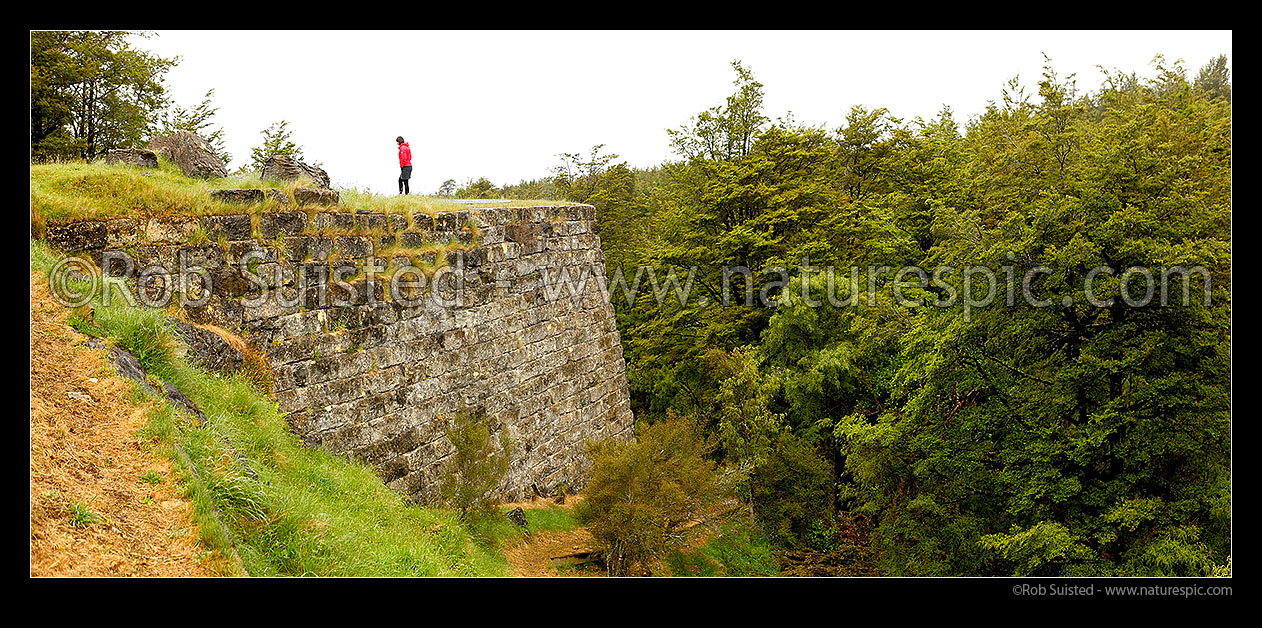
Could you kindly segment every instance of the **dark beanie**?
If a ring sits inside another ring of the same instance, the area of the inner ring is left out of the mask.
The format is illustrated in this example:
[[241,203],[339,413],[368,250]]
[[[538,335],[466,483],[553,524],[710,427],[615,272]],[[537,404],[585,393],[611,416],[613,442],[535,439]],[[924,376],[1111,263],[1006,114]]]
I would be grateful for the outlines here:
[[395,141],[401,143],[405,141],[403,137],[402,136],[398,136]]

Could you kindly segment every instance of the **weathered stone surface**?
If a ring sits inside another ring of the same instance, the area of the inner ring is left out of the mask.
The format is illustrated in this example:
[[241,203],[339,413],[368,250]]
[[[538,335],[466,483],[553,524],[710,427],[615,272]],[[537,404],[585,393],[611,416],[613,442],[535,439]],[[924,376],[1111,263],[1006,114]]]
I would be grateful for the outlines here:
[[[462,224],[475,223],[488,238],[474,248],[388,254],[376,250],[378,234],[350,234],[350,227],[377,229],[382,219],[364,212],[318,212],[308,221],[306,211],[264,212],[258,216],[258,240],[251,239],[250,216],[243,214],[180,219],[137,226],[173,237],[188,233],[188,220],[212,237],[195,246],[187,240],[135,246],[136,264],[161,263],[172,269],[178,260],[205,267],[213,289],[209,302],[187,306],[188,319],[238,332],[250,343],[264,350],[275,375],[277,401],[292,428],[304,442],[371,463],[387,484],[417,500],[433,499],[450,446],[441,423],[461,407],[480,407],[519,444],[499,497],[513,500],[528,497],[534,485],[547,496],[581,489],[585,482],[585,440],[631,437],[632,421],[622,352],[613,312],[593,280],[574,298],[547,299],[540,275],[556,276],[563,267],[572,276],[604,274],[604,263],[587,208],[574,208],[491,208],[442,213],[443,242],[458,239]],[[88,221],[49,229],[63,238],[103,247],[110,233],[128,231]],[[432,241],[439,221],[418,212],[411,226],[385,215],[385,227],[403,240]],[[407,273],[394,292],[387,280],[366,281],[366,267],[402,266],[420,262],[431,274]],[[170,288],[177,275],[153,277],[153,292]],[[433,269],[441,254],[448,266]]]
[[241,204],[250,204],[262,202],[264,195],[263,189],[217,189],[209,191],[211,198],[221,202]]
[[330,185],[330,180],[328,175],[323,169],[309,165],[295,159],[289,155],[273,155],[265,161],[260,175],[263,180],[290,181],[295,181],[305,177],[309,180],[318,188],[328,189]]
[[245,240],[250,238],[252,229],[250,216],[246,214],[221,214],[201,216],[201,223],[209,238],[216,241],[221,237],[227,240]]
[[307,216],[305,212],[297,211],[285,212],[265,213],[260,216],[259,227],[261,237],[265,239],[273,239],[282,233],[299,234],[305,230],[307,222]]
[[46,239],[50,245],[67,252],[73,252],[97,249],[103,249],[107,242],[107,232],[105,224],[101,221],[82,221],[78,222],[57,223],[49,224],[46,229]]
[[120,163],[156,169],[158,166],[157,154],[153,150],[132,148],[130,149],[114,149],[107,152],[105,158],[105,163]]
[[413,228],[416,230],[426,232],[431,232],[435,231],[436,226],[434,217],[427,214],[415,213],[412,218]]
[[338,236],[334,238],[334,250],[340,257],[351,259],[362,259],[372,255],[373,248],[371,239],[365,236]]
[[243,354],[218,334],[208,329],[176,319],[172,319],[172,327],[175,332],[188,346],[188,356],[195,365],[227,376],[239,369],[245,360]]
[[306,259],[310,256],[310,244],[313,239],[309,236],[294,236],[283,238],[283,247],[286,259],[293,261],[302,261]]
[[333,190],[314,188],[299,187],[294,189],[294,201],[299,205],[315,205],[328,206],[337,205],[339,201],[339,193]]
[[507,518],[515,525],[523,528],[527,527],[528,522],[524,513],[524,511],[520,506],[507,513]]
[[292,204],[288,196],[283,190],[275,188],[265,188],[264,192],[267,198],[275,201],[282,206],[288,206]]
[[155,137],[149,142],[148,149],[175,162],[186,176],[204,178],[219,178],[227,176],[227,167],[206,140],[189,131],[177,131],[169,135]]
[[386,214],[360,210],[355,212],[355,219],[356,227],[366,230],[384,230],[387,226]]
[[399,242],[403,247],[415,248],[434,241],[434,234],[431,232],[421,232],[404,232],[399,235]]
[[459,227],[456,214],[449,212],[440,212],[433,217],[436,230],[443,231],[452,231]]
[[106,247],[123,247],[138,244],[141,238],[140,220],[129,218],[119,218],[105,221],[106,237]]
[[95,349],[108,349],[108,358],[114,366],[119,375],[136,381],[148,392],[155,395],[162,394],[178,408],[182,408],[187,412],[199,423],[206,423],[205,414],[185,395],[177,388],[166,382],[162,382],[164,390],[160,392],[145,379],[147,374],[140,362],[134,355],[124,348],[116,346],[109,346],[102,340],[98,338],[90,338],[84,343],[87,347]]
[[173,243],[186,242],[198,229],[200,222],[197,218],[188,216],[162,216],[152,218],[146,223],[145,236],[148,241],[155,243]]
[[246,294],[249,288],[249,282],[240,269],[235,267],[223,267],[212,269],[209,274],[214,294],[224,298],[233,298],[240,297]]

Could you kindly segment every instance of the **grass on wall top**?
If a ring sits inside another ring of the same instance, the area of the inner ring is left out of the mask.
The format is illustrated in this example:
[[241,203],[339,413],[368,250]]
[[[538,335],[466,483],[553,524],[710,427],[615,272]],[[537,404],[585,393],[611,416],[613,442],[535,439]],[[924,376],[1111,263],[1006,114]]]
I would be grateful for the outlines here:
[[[257,173],[208,180],[186,177],[173,162],[159,157],[159,168],[148,169],[132,165],[74,161],[31,165],[31,206],[32,224],[60,221],[182,214],[254,213],[289,209],[270,199],[251,205],[223,203],[209,197],[210,190],[230,188],[281,188],[292,198],[294,188],[308,183],[261,180]],[[366,210],[386,213],[435,212],[471,208],[469,204],[455,202],[451,199],[416,196],[382,195],[352,189],[340,191],[339,210]],[[563,201],[537,200],[512,200],[472,206],[534,206],[571,204]]]

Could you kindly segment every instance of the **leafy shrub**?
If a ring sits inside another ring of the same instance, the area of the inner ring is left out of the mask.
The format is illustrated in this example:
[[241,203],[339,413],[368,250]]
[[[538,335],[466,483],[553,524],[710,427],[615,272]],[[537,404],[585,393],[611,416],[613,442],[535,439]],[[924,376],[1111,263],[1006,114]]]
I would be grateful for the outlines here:
[[489,495],[502,481],[507,472],[513,449],[513,442],[506,432],[500,430],[498,439],[494,439],[483,408],[470,409],[463,406],[445,426],[446,435],[455,449],[445,466],[440,487],[440,495],[444,503],[458,510],[464,522],[495,516],[496,500]]
[[833,552],[838,550],[840,541],[836,523],[826,519],[814,519],[809,522],[804,540],[807,546],[818,552]]
[[627,576],[633,566],[642,566],[651,559],[664,557],[670,548],[681,546],[698,524],[711,516],[724,495],[714,465],[706,456],[714,447],[714,441],[703,437],[700,428],[690,420],[671,418],[643,429],[638,441],[624,442],[609,440],[588,444],[588,451],[593,463],[591,481],[577,510],[578,520],[588,528],[599,545],[609,576]]
[[[785,433],[779,438],[767,459],[755,469],[750,479],[750,495],[755,514],[773,543],[787,547],[797,547],[806,541],[812,522],[829,522],[833,514],[833,488],[832,470],[828,462],[818,455],[814,447],[799,438]],[[821,537],[814,539],[828,546],[827,540]],[[816,536],[824,533],[821,529]]]

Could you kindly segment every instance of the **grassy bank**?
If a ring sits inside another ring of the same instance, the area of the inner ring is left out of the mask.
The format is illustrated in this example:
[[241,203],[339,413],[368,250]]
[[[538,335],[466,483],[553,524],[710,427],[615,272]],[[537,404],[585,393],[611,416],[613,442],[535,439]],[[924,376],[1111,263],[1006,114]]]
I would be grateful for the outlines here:
[[[158,169],[146,169],[133,165],[73,162],[31,165],[31,209],[33,222],[176,214],[206,214],[275,211],[285,208],[273,200],[246,206],[224,203],[210,198],[209,193],[213,189],[236,188],[281,188],[291,196],[298,182],[264,181],[256,175],[236,175],[220,179],[206,180],[187,177],[170,161],[160,158]],[[381,195],[352,189],[340,191],[340,208],[400,214],[418,211],[428,213],[470,208],[469,204],[455,202],[451,199],[416,196]],[[497,206],[530,206],[568,204],[562,201],[536,200],[516,200],[487,204]]]
[[670,552],[664,561],[674,576],[727,577],[776,576],[780,571],[771,544],[754,521],[747,518],[737,518],[725,522],[719,526],[718,534],[711,537],[698,547]]
[[[194,368],[183,357],[183,347],[164,324],[162,311],[94,303],[90,316],[85,306],[71,323],[82,332],[103,337],[135,353],[151,376],[174,384],[205,413],[208,421],[201,426],[163,400],[154,404],[145,433],[172,460],[181,489],[193,502],[202,545],[215,553],[214,568],[226,575],[238,573],[235,554],[250,575],[340,575],[363,576],[433,575],[507,575],[506,561],[493,550],[477,543],[450,511],[418,507],[384,486],[371,469],[321,450],[305,447],[289,431],[276,405],[243,374],[225,378]],[[31,241],[31,268],[47,273],[57,258],[42,242]],[[139,401],[155,401],[137,385],[134,392]]]

